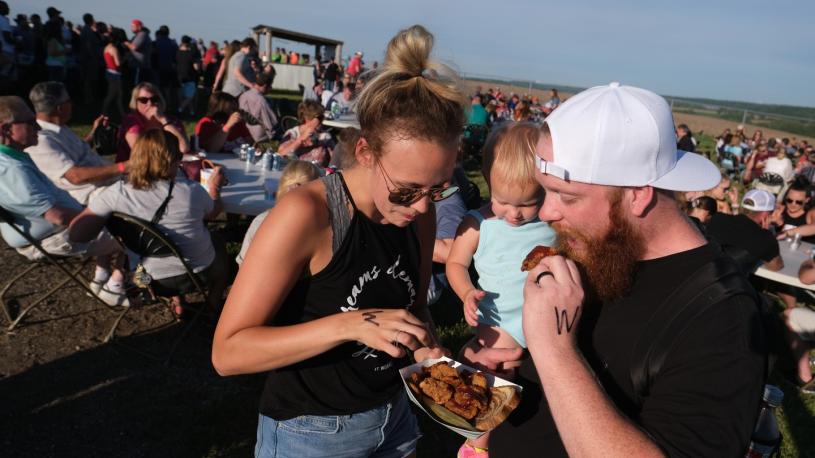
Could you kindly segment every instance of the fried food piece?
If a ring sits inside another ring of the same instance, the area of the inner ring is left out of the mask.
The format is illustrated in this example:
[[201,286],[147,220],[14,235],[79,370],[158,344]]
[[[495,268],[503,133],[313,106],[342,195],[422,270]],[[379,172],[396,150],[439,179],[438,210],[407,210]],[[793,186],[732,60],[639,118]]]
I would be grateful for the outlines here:
[[471,375],[470,380],[470,384],[474,387],[480,387],[486,390],[488,389],[488,382],[485,376],[481,373],[476,372]]
[[452,377],[459,378],[459,374],[457,370],[446,363],[442,361],[435,364],[429,367],[429,372],[430,376],[438,380],[442,380],[446,377]]
[[472,420],[478,413],[478,407],[476,403],[468,403],[463,405],[455,401],[455,399],[451,399],[444,404],[445,408],[467,420]]
[[453,396],[453,400],[460,406],[469,406],[474,405],[479,412],[487,407],[488,403],[487,390],[484,388],[465,385],[463,384],[455,389]]
[[445,404],[451,399],[454,393],[453,387],[443,381],[432,378],[424,378],[419,385],[422,392],[438,404]]
[[408,378],[406,382],[411,391],[417,396],[421,396],[422,392],[420,388],[420,384],[426,377],[424,373],[414,372]]
[[558,254],[555,249],[547,246],[539,245],[529,252],[529,253],[524,260],[521,267],[521,271],[525,272],[531,270],[539,264],[542,259],[548,256],[552,256]]

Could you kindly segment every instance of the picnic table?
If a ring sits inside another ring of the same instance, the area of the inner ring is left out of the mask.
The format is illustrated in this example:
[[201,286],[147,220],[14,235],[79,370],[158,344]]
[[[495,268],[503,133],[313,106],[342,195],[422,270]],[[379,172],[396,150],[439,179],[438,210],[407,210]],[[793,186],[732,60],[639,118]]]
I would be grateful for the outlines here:
[[800,246],[795,250],[791,250],[791,243],[788,241],[779,241],[779,250],[785,267],[778,271],[770,271],[763,266],[759,267],[755,273],[757,276],[803,289],[811,291],[815,291],[815,284],[809,285],[801,283],[798,278],[798,273],[800,265],[806,260],[811,258],[815,245],[805,242],[801,242]]
[[278,171],[264,170],[260,162],[254,164],[241,161],[238,155],[226,153],[208,153],[206,158],[217,164],[225,167],[225,174],[229,184],[223,187],[221,191],[221,199],[223,203],[225,212],[230,213],[250,215],[255,216],[274,206],[275,202],[274,198],[267,198],[267,183],[272,196],[277,189],[277,182],[283,172]]

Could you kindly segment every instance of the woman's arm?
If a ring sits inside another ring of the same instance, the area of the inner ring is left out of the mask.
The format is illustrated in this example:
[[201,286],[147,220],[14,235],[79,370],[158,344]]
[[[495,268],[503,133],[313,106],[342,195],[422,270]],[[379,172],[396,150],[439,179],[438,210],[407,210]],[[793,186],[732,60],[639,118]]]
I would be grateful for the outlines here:
[[74,242],[87,242],[98,236],[106,223],[106,219],[93,213],[89,208],[85,208],[82,212],[71,221],[69,228],[69,239]]
[[417,362],[429,358],[435,358],[443,356],[443,351],[440,346],[440,341],[437,336],[434,322],[427,306],[427,292],[432,272],[432,260],[436,229],[435,206],[431,204],[428,211],[417,220],[418,234],[420,242],[420,273],[418,294],[411,311],[415,316],[425,323],[431,337],[433,344],[430,348],[424,347],[414,351],[414,358]]
[[240,113],[236,111],[231,114],[224,125],[219,128],[212,129],[212,134],[201,142],[201,147],[203,147],[205,151],[214,152],[221,152],[231,130],[237,123],[241,121],[241,117]]
[[463,303],[465,319],[470,326],[476,326],[478,320],[477,315],[478,301],[484,297],[485,293],[474,286],[469,275],[469,269],[480,238],[479,223],[474,217],[468,215],[464,217],[459,227],[447,260],[446,269],[447,277],[451,287]]
[[272,209],[253,241],[228,297],[214,334],[212,362],[220,375],[263,372],[296,363],[325,352],[345,342],[359,341],[372,348],[384,351],[395,357],[403,356],[405,351],[393,343],[395,339],[412,350],[431,345],[431,337],[421,321],[404,309],[376,310],[369,309],[336,314],[304,323],[285,326],[270,326],[291,289],[306,269],[319,272],[331,258],[330,226],[326,204],[317,194],[324,191],[323,185],[317,182],[292,191]]

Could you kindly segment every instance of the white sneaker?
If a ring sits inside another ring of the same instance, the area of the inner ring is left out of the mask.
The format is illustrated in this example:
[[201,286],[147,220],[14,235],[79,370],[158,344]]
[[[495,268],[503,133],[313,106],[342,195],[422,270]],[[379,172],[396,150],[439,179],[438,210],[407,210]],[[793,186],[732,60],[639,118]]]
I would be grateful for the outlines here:
[[[93,293],[98,295],[100,291],[103,287],[105,283],[99,281],[93,280],[88,284],[89,288]],[[90,296],[90,294],[86,292],[86,294]]]
[[112,291],[107,288],[101,288],[98,294],[99,298],[108,305],[113,306],[130,307],[130,302],[126,295],[124,291],[120,292],[116,292]]

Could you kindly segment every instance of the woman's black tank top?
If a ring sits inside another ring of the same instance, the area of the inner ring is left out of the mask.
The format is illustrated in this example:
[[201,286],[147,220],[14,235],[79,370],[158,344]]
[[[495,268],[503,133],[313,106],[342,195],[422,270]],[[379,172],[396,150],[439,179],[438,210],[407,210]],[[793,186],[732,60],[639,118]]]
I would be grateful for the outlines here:
[[[806,217],[806,211],[797,217],[791,217],[786,211],[782,214],[783,220],[785,225],[800,226],[807,224]],[[809,243],[815,243],[815,236],[802,237],[802,241]]]
[[[337,173],[324,178],[334,239],[332,259],[322,271],[297,281],[271,324],[278,326],[298,324],[335,314],[364,309],[398,309],[411,307],[417,298],[419,278],[419,244],[414,223],[405,228],[374,223],[358,211],[341,175]],[[397,360],[383,352],[372,349],[359,342],[351,342],[340,345],[329,351],[298,363],[269,372],[260,403],[260,412],[278,421],[302,415],[343,415],[365,411],[388,402],[402,386],[398,369],[409,363],[406,358]],[[350,202],[353,212],[349,222],[346,202]]]

